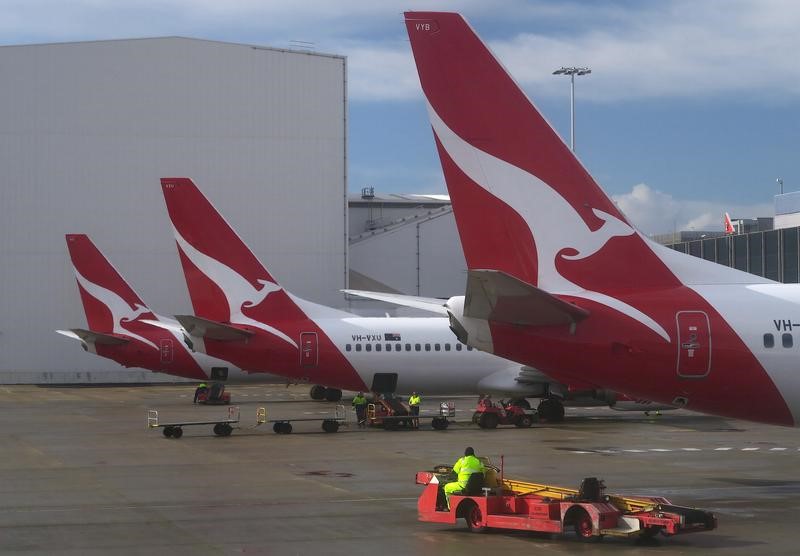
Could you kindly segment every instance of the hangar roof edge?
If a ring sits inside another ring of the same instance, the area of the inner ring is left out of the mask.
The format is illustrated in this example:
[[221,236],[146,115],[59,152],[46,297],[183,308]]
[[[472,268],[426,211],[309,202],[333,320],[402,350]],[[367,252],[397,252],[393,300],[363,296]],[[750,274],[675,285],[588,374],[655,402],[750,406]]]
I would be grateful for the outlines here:
[[263,50],[293,54],[325,57],[346,60],[345,55],[318,52],[309,50],[283,48],[245,43],[241,43],[211,39],[189,37],[174,35],[166,36],[141,37],[106,39],[100,39],[77,41],[63,41],[57,42],[35,43],[0,45],[0,49],[36,47],[79,45],[101,43],[114,43],[140,41],[161,40],[175,40],[192,41],[217,44],[220,45],[245,47],[257,50]]

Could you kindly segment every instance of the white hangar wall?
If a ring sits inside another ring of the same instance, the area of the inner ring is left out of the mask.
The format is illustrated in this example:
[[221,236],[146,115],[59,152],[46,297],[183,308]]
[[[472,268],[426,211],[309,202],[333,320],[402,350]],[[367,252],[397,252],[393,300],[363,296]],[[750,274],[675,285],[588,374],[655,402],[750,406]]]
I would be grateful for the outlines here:
[[88,233],[153,310],[166,315],[191,311],[160,189],[160,176],[191,176],[276,277],[297,295],[322,303],[341,306],[347,251],[345,58],[334,56],[181,38],[146,39],[0,47],[0,208],[0,373],[118,370],[116,363],[83,352],[77,343],[54,333],[55,328],[86,326],[64,239],[66,233]]
[[[350,198],[350,288],[394,292],[412,295],[448,298],[455,295],[463,295],[466,283],[466,266],[455,221],[449,201],[442,196],[392,195],[376,197],[370,200]],[[350,304],[351,310],[364,314],[408,314],[430,316],[430,314],[406,309],[398,309],[388,304],[351,297]]]

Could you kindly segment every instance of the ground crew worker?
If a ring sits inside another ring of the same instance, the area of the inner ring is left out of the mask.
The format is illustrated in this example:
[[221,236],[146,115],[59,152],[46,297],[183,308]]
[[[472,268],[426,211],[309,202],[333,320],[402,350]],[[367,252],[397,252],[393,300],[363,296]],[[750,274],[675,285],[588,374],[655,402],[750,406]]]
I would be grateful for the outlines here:
[[486,470],[484,465],[475,455],[473,447],[467,447],[464,453],[464,457],[458,459],[453,468],[453,472],[457,473],[458,477],[457,481],[445,484],[444,490],[448,511],[450,507],[449,502],[451,494],[463,492],[466,487],[472,473],[479,473],[484,474]]
[[195,391],[193,403],[197,403],[199,395],[204,392],[207,390],[207,386],[204,382],[199,384]]
[[352,404],[355,409],[358,423],[358,427],[366,427],[366,417],[367,399],[364,397],[363,392],[358,392],[356,396],[352,399]]
[[409,398],[409,405],[411,414],[413,418],[412,421],[412,425],[414,429],[419,429],[419,419],[418,419],[420,408],[421,398],[416,392],[412,392],[411,396]]

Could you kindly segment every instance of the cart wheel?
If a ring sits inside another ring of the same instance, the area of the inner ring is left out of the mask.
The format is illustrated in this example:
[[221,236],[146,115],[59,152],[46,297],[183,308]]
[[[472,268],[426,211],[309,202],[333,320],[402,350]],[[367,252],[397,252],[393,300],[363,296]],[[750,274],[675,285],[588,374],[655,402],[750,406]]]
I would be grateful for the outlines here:
[[532,424],[532,420],[530,416],[526,414],[527,415],[521,415],[515,424],[517,427],[524,428],[530,427]]
[[282,423],[280,422],[275,422],[273,425],[273,430],[276,434],[280,434],[281,432],[281,427]]
[[224,424],[222,423],[218,423],[214,425],[213,430],[214,434],[218,436],[224,436]]
[[493,413],[484,413],[479,420],[479,427],[489,429],[494,429],[498,426],[499,420],[498,416]]
[[233,428],[230,424],[225,423],[224,425],[223,423],[223,436],[229,436],[232,434]]
[[169,426],[163,428],[163,435],[168,438],[172,437],[173,433],[173,427]]
[[596,542],[600,540],[602,536],[593,536],[593,525],[591,517],[585,510],[581,509],[575,513],[574,520],[574,527],[577,537],[584,542]]
[[339,428],[339,424],[336,420],[329,420],[331,419],[322,421],[322,428],[324,432],[329,433],[333,433],[337,432]]
[[447,428],[449,424],[448,419],[439,417],[433,417],[431,424],[433,429],[438,430],[443,430]]
[[292,431],[292,424],[288,422],[282,422],[284,423],[280,423],[280,428],[278,432],[281,434],[290,434]]
[[481,533],[486,531],[486,526],[483,520],[483,516],[480,508],[477,503],[471,500],[468,500],[462,503],[464,506],[462,513],[465,519],[469,530],[474,533]]
[[183,433],[182,428],[178,427],[175,427],[172,432],[172,437],[176,439],[177,439],[181,438]]

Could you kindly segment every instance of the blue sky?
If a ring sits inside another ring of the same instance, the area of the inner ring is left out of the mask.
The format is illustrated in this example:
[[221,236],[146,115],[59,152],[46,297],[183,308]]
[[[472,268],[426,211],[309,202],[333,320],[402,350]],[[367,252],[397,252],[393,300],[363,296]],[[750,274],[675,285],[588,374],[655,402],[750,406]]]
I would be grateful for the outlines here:
[[569,79],[550,75],[561,65],[591,66],[593,74],[577,79],[577,153],[588,169],[638,226],[648,233],[669,232],[674,228],[719,229],[724,210],[736,218],[771,215],[777,177],[783,178],[786,191],[800,190],[800,62],[800,2],[790,0],[528,1],[445,0],[441,2],[353,0],[74,0],[5,0],[0,15],[0,41],[10,44],[174,35],[249,43],[285,48],[297,40],[312,42],[317,51],[347,55],[349,74],[349,170],[351,191],[372,185],[380,192],[439,193],[445,190],[402,19],[405,9],[432,9],[462,12],[490,46],[565,140],[569,140]]

